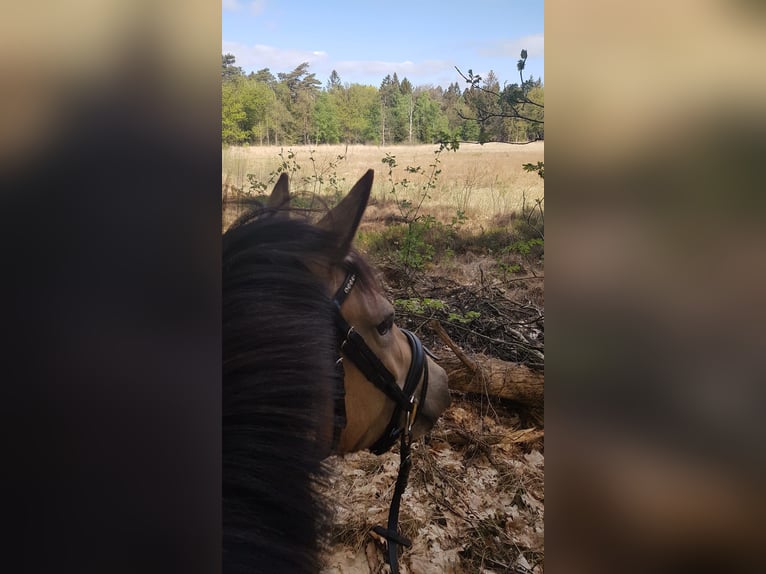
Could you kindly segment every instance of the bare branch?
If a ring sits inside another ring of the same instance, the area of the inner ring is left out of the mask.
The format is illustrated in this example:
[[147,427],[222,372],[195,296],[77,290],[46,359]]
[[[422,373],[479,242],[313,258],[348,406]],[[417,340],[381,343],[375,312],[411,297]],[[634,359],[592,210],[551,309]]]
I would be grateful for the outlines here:
[[449,336],[444,329],[439,321],[435,319],[430,321],[429,325],[439,337],[453,352],[464,365],[472,372],[476,372],[479,367],[475,362],[468,358],[462,350]]

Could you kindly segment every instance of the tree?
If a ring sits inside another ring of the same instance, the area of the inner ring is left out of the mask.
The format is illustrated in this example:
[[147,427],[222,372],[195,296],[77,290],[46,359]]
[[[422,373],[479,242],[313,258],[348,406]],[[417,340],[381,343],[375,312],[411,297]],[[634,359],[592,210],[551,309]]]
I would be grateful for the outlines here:
[[[471,115],[461,113],[461,117],[466,120],[475,120],[480,126],[479,142],[494,140],[509,142],[513,132],[519,133],[515,121],[528,122],[523,126],[527,139],[518,143],[528,143],[532,139],[542,139],[544,122],[544,105],[542,84],[537,85],[531,81],[524,81],[523,74],[527,57],[527,50],[522,50],[517,65],[521,84],[506,84],[501,90],[492,71],[484,80],[469,69],[467,75],[455,68],[469,85],[464,95],[467,102],[472,111]],[[533,130],[530,125],[537,125]]]
[[299,131],[298,137],[306,144],[310,144],[313,130],[313,113],[315,101],[321,84],[316,78],[314,73],[308,73],[309,62],[303,62],[291,72],[278,74],[279,81],[288,89],[289,97],[288,108],[292,113]]
[[413,143],[413,131],[414,107],[413,86],[405,76],[400,85],[400,92],[402,96],[402,100],[406,107],[406,113],[408,121],[408,142]]
[[438,102],[432,98],[428,91],[422,91],[417,96],[414,112],[414,123],[418,140],[423,143],[435,143],[442,135],[448,131],[448,122],[446,116],[444,115]]
[[263,143],[264,137],[268,140],[268,133],[269,125],[274,113],[276,98],[273,91],[265,84],[249,78],[242,82],[241,88],[241,98],[246,116],[246,122],[243,128],[247,136],[249,143]]
[[354,143],[379,142],[380,108],[378,90],[371,86],[365,86],[358,84],[352,84],[339,94],[337,111],[339,115],[342,142]]
[[234,65],[236,60],[233,54],[229,53],[222,55],[222,80],[225,82],[230,81],[238,77],[241,77],[243,73],[241,68]]
[[328,80],[326,88],[327,91],[330,92],[343,88],[340,77],[335,69],[333,69]]
[[394,88],[391,76],[387,75],[381,83],[379,90],[381,105],[381,124],[380,137],[381,145],[386,145],[386,121],[389,116],[389,109],[393,102],[395,95],[398,90]]
[[[519,137],[523,128],[523,139],[511,143],[526,143],[543,138],[544,114],[544,99],[543,86],[539,80],[536,84],[532,78],[525,82],[523,75],[528,52],[522,48],[517,65],[521,84],[506,84],[502,90],[487,78],[482,85],[482,78],[469,69],[467,77],[457,68],[458,73],[469,83],[470,87],[466,92],[466,99],[476,116],[462,116],[466,119],[476,120],[480,127],[479,140],[482,144],[494,136],[500,141],[508,141],[508,130],[511,137]],[[539,211],[540,225],[534,225],[534,232],[540,236],[536,241],[544,241],[543,198],[534,200],[534,206],[528,212],[527,224],[531,222],[531,216]],[[539,160],[536,164],[528,163],[521,165],[525,171],[537,173],[540,178],[544,179],[544,162]],[[487,128],[495,123],[500,119],[502,129],[494,134],[488,134]],[[515,122],[523,122],[522,126],[517,126]]]
[[387,75],[382,82],[379,90],[381,105],[381,144],[396,143],[406,141],[410,132],[410,120],[413,103],[411,97],[411,83],[405,79],[405,88],[409,93],[402,93],[402,86],[396,73],[392,75]]
[[257,71],[258,72],[251,73],[249,77],[258,82],[265,84],[269,86],[273,86],[276,81],[275,76],[271,73],[269,68],[264,68]]
[[315,132],[315,139],[317,143],[338,143],[340,140],[340,124],[338,118],[337,104],[332,93],[328,92],[323,92],[318,95],[314,112]]
[[274,122],[272,130],[275,145],[282,145],[291,143],[295,140],[296,126],[296,122],[293,114],[290,109],[290,91],[283,82],[279,82],[274,85],[274,90],[276,101],[274,109]]
[[240,93],[236,85],[232,82],[224,82],[222,88],[222,107],[221,111],[222,125],[222,141],[227,144],[239,144],[244,142],[247,136],[242,128],[242,124],[246,119],[247,115],[240,97]]
[[245,75],[232,54],[222,54],[222,142],[230,144],[278,144],[329,142],[365,143],[436,142],[448,137],[464,141],[502,141],[522,143],[544,138],[544,88],[539,78],[524,79],[524,57],[516,65],[522,84],[502,84],[493,72],[481,78],[470,73],[464,77],[470,86],[463,91],[457,81],[445,89],[440,86],[414,86],[408,78],[399,79],[397,74],[386,75],[378,88],[356,84],[343,85],[337,71],[333,70],[323,88],[305,61],[291,71],[275,74],[268,67]]

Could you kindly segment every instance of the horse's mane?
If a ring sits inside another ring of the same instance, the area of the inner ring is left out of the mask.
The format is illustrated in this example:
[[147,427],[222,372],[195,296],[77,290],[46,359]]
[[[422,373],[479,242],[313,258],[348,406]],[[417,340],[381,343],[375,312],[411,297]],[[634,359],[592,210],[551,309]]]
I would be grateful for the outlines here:
[[[299,219],[290,219],[292,225],[299,221],[309,226],[309,216],[310,210],[292,210],[288,207],[275,209],[266,207],[258,200],[244,197],[235,203],[244,210],[229,227],[227,234],[232,235],[236,233],[236,229],[251,223],[273,217],[278,221],[285,222],[288,214]],[[358,286],[364,289],[381,290],[380,284],[373,270],[357,250],[351,248],[348,254],[345,254],[344,263],[347,267],[353,267],[358,273]],[[344,254],[336,254],[334,245],[325,247],[328,251],[321,251],[326,255],[342,257]],[[332,242],[331,236],[317,228],[312,228],[316,232]]]
[[302,221],[266,215],[231,228],[223,235],[223,387],[222,398],[223,432],[223,564],[225,572],[318,572],[317,549],[325,529],[320,521],[329,515],[315,488],[324,475],[321,462],[328,453],[317,442],[332,411],[336,355],[332,306],[324,287],[305,265],[309,262],[326,263],[335,255],[331,234]]

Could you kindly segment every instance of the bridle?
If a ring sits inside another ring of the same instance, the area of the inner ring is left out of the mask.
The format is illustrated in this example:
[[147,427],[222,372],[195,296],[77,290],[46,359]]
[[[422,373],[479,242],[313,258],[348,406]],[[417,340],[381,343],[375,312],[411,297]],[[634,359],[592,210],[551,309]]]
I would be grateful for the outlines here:
[[[417,417],[419,406],[423,405],[426,397],[428,384],[428,371],[423,347],[419,339],[408,330],[400,329],[406,336],[412,353],[412,357],[403,388],[398,387],[395,377],[369,347],[362,336],[346,322],[341,313],[342,304],[351,291],[357,280],[357,271],[352,267],[347,272],[345,279],[333,298],[339,354],[343,355],[359,369],[366,379],[387,395],[395,403],[395,409],[384,432],[370,448],[373,453],[381,454],[389,450],[401,435],[411,434],[411,429]],[[345,402],[336,401],[336,420],[345,421]],[[422,384],[419,399],[414,395],[422,377]],[[338,441],[341,428],[336,425],[334,443]],[[399,422],[403,413],[407,413],[403,427]],[[343,356],[338,359],[338,367],[342,370]],[[344,391],[337,396],[345,395]],[[333,444],[334,449],[338,444]]]
[[[387,528],[377,526],[372,530],[388,540],[388,558],[392,574],[397,574],[397,545],[411,546],[411,542],[398,532],[398,516],[401,497],[405,489],[411,465],[410,449],[412,437],[412,427],[416,421],[419,409],[425,403],[428,385],[428,368],[425,349],[416,335],[406,329],[399,329],[406,335],[412,354],[412,358],[402,389],[397,385],[395,377],[369,347],[362,336],[342,317],[341,307],[357,281],[358,272],[355,267],[349,265],[344,281],[333,297],[339,356],[337,363],[339,387],[336,392],[335,407],[335,420],[332,449],[337,447],[340,434],[346,423],[343,359],[351,361],[369,381],[388,396],[395,404],[394,412],[384,432],[370,448],[373,453],[381,454],[389,450],[399,437],[400,441],[400,466],[388,518]],[[422,383],[418,399],[415,394],[422,378]],[[404,425],[399,423],[405,413]]]

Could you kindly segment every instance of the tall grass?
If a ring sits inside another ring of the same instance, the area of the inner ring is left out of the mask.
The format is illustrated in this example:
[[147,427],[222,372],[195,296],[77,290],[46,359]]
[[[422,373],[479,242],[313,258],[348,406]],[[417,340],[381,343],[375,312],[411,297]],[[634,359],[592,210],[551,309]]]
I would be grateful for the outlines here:
[[[438,184],[424,206],[425,211],[435,214],[454,214],[458,210],[465,212],[473,222],[487,221],[497,216],[521,211],[524,200],[528,202],[544,195],[543,181],[536,174],[523,171],[522,164],[544,160],[544,142],[536,142],[525,146],[491,143],[482,146],[477,144],[462,144],[457,152],[441,154],[441,173]],[[405,172],[406,166],[420,166],[424,168],[433,162],[436,145],[400,146],[321,145],[315,146],[229,147],[222,150],[222,182],[245,190],[249,189],[248,174],[253,174],[259,181],[266,181],[280,163],[279,151],[291,149],[295,154],[295,160],[300,166],[300,176],[309,176],[341,155],[346,157],[336,165],[337,174],[346,190],[370,167],[377,171],[372,193],[374,201],[384,204],[392,200],[389,184],[384,176],[386,168],[381,160],[388,154],[396,156],[398,167],[394,177],[413,179],[412,175]],[[409,188],[414,197],[401,196],[402,190],[396,190],[401,199],[415,200],[419,185],[415,180]]]

